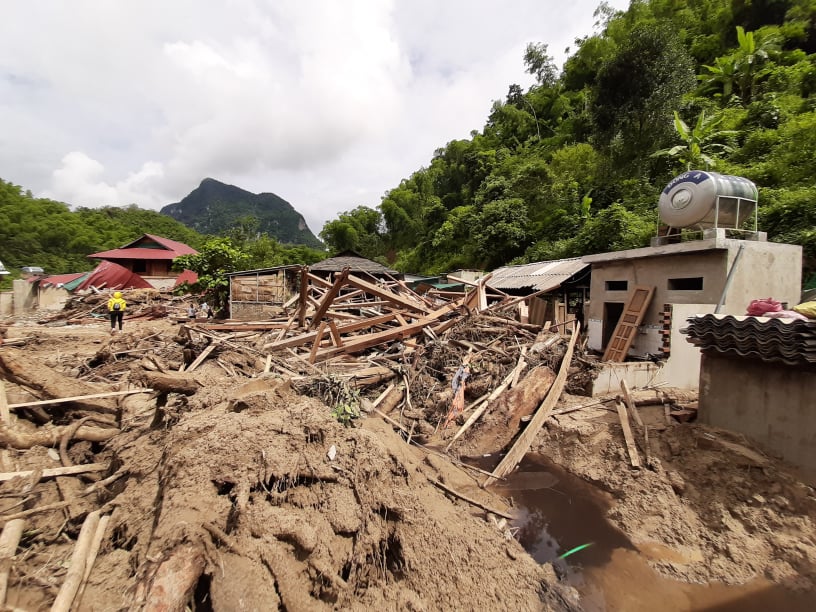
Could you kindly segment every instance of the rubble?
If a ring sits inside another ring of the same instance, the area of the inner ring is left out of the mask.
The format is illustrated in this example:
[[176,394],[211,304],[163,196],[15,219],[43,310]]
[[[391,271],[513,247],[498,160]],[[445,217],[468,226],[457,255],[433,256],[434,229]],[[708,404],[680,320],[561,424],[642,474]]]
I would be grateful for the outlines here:
[[[586,479],[620,495],[624,503],[609,514],[624,530],[643,531],[635,512],[659,489],[658,505],[671,517],[683,515],[686,499],[702,507],[699,470],[668,465],[676,455],[690,461],[693,448],[707,443],[703,427],[677,423],[692,414],[695,397],[669,389],[622,389],[619,395],[593,399],[571,395],[591,382],[598,358],[586,353],[577,327],[546,328],[515,321],[517,298],[490,294],[482,282],[461,296],[421,297],[399,282],[374,284],[346,272],[330,283],[313,276],[278,317],[263,321],[175,321],[183,300],[144,290],[128,294],[124,332],[112,336],[93,324],[104,296],[88,295],[47,318],[47,327],[10,327],[0,353],[0,441],[4,442],[0,495],[6,502],[0,515],[12,541],[24,520],[19,542],[12,547],[7,602],[20,609],[39,609],[57,603],[82,610],[158,609],[183,610],[189,604],[228,610],[239,594],[262,609],[366,609],[374,606],[404,609],[579,609],[575,591],[561,583],[548,565],[537,565],[500,522],[514,515],[508,502],[484,487],[510,471],[529,448],[544,453]],[[718,564],[709,571],[702,562],[681,571],[656,562],[657,569],[689,580],[747,578],[749,569],[786,577],[785,563],[801,572],[803,585],[814,579],[805,564],[773,545],[775,560],[749,561],[733,537],[718,539],[716,523],[684,518],[695,536],[687,543]],[[785,485],[775,494],[766,476],[744,476],[764,486],[750,492],[775,503],[761,528],[779,524],[801,536],[816,517],[810,498],[776,460],[715,434],[715,453],[727,453],[779,477]],[[466,464],[462,457],[510,451],[493,471]],[[679,539],[670,522],[647,532],[668,545]],[[730,478],[732,468],[719,461],[722,478]],[[811,555],[811,537],[801,555]],[[629,468],[635,455],[641,469]]]

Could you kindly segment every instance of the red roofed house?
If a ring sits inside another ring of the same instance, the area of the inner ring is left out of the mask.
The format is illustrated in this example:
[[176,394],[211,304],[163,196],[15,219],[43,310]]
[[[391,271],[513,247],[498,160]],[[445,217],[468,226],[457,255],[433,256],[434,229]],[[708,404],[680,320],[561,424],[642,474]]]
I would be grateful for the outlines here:
[[154,288],[161,289],[168,289],[175,286],[180,275],[184,274],[184,279],[190,282],[190,275],[195,276],[191,271],[185,271],[181,273],[171,270],[173,259],[182,255],[191,254],[197,254],[197,251],[185,244],[165,238],[149,234],[145,234],[136,240],[119,248],[92,254],[87,257],[112,262],[141,277]]

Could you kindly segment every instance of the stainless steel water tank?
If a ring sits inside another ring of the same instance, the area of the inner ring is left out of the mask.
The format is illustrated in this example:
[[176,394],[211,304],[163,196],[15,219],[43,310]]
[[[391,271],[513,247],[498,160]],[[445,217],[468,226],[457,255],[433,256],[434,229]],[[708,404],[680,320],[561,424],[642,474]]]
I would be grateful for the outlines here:
[[663,191],[659,200],[659,213],[661,221],[667,225],[674,228],[693,227],[704,229],[713,227],[734,228],[740,229],[744,222],[753,215],[757,204],[758,192],[756,185],[746,178],[698,170],[693,170],[684,173],[672,180]]

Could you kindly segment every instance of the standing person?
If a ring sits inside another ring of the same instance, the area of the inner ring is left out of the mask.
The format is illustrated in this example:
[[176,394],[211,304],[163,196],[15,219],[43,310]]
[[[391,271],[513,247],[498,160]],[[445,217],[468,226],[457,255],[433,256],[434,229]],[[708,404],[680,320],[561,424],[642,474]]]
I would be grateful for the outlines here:
[[202,312],[206,317],[208,319],[212,318],[213,314],[212,308],[208,305],[209,304],[205,302],[200,305],[200,308]]
[[193,322],[196,318],[196,310],[195,305],[191,303],[189,306],[187,311],[188,317]]
[[124,310],[126,309],[126,302],[122,297],[121,292],[116,291],[108,302],[108,308],[110,315],[111,329],[111,333],[115,332],[117,321],[119,331],[122,331]]

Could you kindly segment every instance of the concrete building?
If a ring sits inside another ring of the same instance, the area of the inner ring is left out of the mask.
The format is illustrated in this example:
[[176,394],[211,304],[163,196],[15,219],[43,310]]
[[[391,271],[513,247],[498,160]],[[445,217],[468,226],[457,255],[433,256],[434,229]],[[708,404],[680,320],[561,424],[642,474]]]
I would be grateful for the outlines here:
[[699,397],[699,419],[708,424],[742,433],[789,461],[803,468],[811,482],[816,482],[816,399],[816,321],[755,317],[709,316],[691,318],[686,329],[687,338],[702,351]]
[[740,240],[727,238],[725,229],[707,229],[699,240],[586,256],[582,260],[592,266],[590,301],[587,316],[588,347],[599,352],[605,350],[634,286],[654,288],[654,294],[629,351],[629,357],[641,358],[641,362],[608,364],[596,380],[594,394],[617,392],[622,378],[635,387],[664,382],[674,386],[691,389],[699,388],[700,351],[684,341],[679,331],[689,316],[714,312],[720,302],[722,314],[743,315],[752,299],[772,297],[792,307],[798,302],[801,290],[802,250],[801,246],[766,242],[763,234],[751,234],[758,240]]

